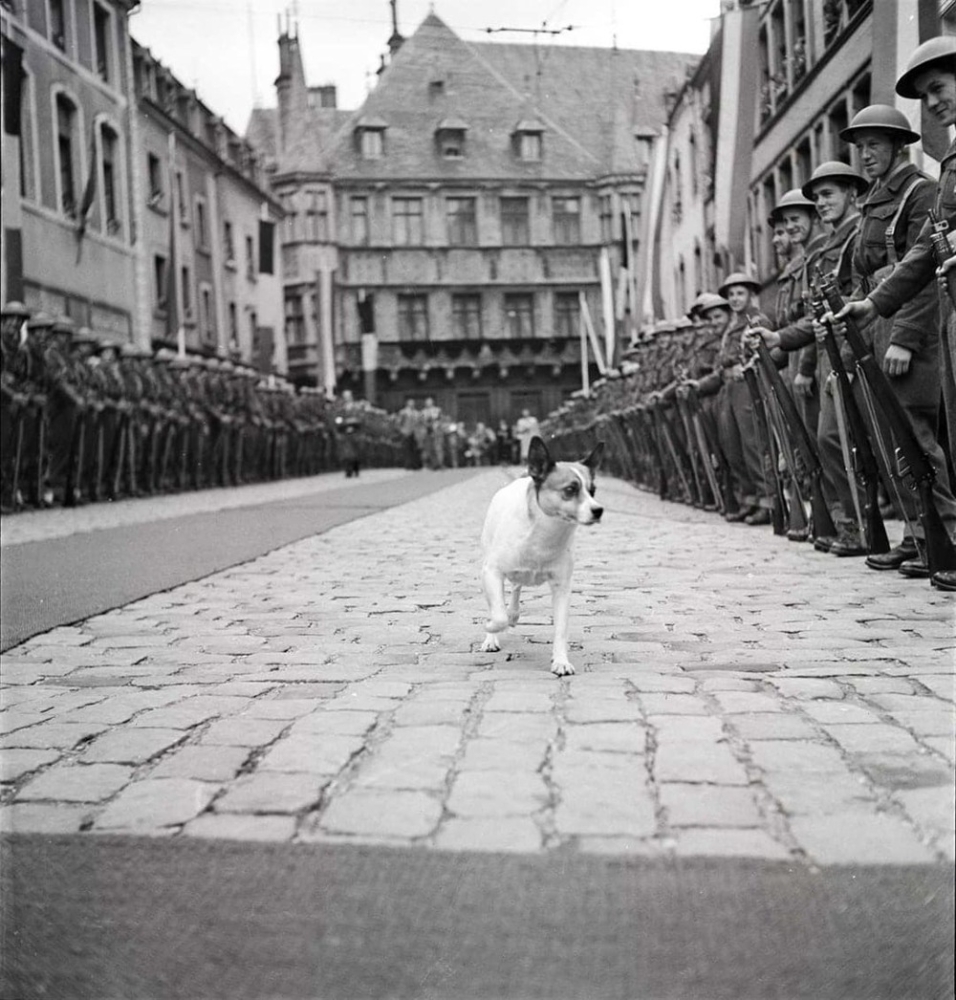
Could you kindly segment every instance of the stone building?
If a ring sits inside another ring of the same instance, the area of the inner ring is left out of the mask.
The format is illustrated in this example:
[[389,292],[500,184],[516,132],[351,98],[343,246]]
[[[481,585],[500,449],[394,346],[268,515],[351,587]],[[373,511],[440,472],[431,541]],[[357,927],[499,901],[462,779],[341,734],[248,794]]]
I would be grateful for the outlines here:
[[208,353],[228,353],[255,363],[263,370],[285,372],[282,289],[275,235],[282,209],[266,188],[257,153],[129,35],[129,14],[138,4],[131,0],[1,0],[0,19],[3,49],[2,198],[3,235],[0,300],[22,299],[28,307],[66,316],[118,341],[150,346],[165,342]]
[[433,397],[446,413],[463,422],[513,420],[525,406],[543,416],[581,385],[580,302],[584,301],[598,340],[611,346],[612,358],[637,322],[621,322],[624,215],[628,220],[629,262],[635,275],[647,243],[642,205],[653,149],[666,115],[666,101],[680,88],[698,57],[683,54],[464,41],[431,13],[408,40],[393,32],[390,59],[362,107],[349,115],[335,108],[330,91],[305,86],[297,37],[281,37],[277,110],[255,112],[247,136],[270,152],[272,184],[287,213],[283,241],[291,375],[363,394],[392,409],[408,397]]
[[933,124],[921,122],[919,105],[895,95],[895,81],[918,42],[939,33],[955,4],[947,0],[774,0],[764,3],[735,0],[726,4],[714,31],[709,51],[677,97],[668,122],[667,165],[654,244],[658,262],[651,295],[658,315],[671,317],[683,313],[700,290],[714,289],[731,271],[748,270],[770,288],[777,271],[766,218],[785,191],[802,185],[821,162],[837,159],[854,164],[856,151],[838,137],[857,110],[871,103],[888,103],[900,108],[923,135],[923,142],[909,148],[916,164],[931,174],[939,168],[930,156],[940,154],[948,141]]
[[137,164],[143,180],[139,204],[142,253],[147,266],[139,300],[150,341],[202,352],[225,354],[254,363],[261,371],[286,371],[281,280],[276,231],[283,215],[279,204],[268,191],[258,152],[226,124],[146,49],[134,42],[132,59],[138,123]]
[[132,153],[130,143],[130,44],[127,15],[136,4],[130,0],[6,0],[0,7],[4,85],[2,140],[3,196],[3,239],[0,299],[20,299],[32,308],[65,315],[125,340],[132,340],[136,333],[136,261]]

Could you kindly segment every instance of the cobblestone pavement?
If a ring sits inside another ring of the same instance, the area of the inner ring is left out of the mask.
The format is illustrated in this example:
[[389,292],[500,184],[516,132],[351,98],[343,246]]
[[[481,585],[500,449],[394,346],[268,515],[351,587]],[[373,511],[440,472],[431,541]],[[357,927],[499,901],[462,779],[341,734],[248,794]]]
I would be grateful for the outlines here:
[[478,533],[486,504],[507,474],[492,468],[465,482],[275,551],[259,559],[33,639],[6,653],[2,665],[3,830],[401,845],[454,850],[755,857],[812,865],[938,863],[954,859],[954,598],[896,574],[881,574],[693,509],[669,504],[612,479],[599,484],[607,514],[599,527],[579,531],[571,630],[575,676],[558,680],[549,673],[550,611],[546,588],[525,591],[523,621],[504,636],[501,654],[480,653],[484,607],[478,584]]

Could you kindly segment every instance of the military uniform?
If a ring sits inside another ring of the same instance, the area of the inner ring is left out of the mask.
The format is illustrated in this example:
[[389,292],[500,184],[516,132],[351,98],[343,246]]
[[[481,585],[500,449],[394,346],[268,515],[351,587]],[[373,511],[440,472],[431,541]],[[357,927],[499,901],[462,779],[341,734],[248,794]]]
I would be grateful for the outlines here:
[[[956,227],[956,141],[943,159],[941,179],[934,193],[932,182],[923,183],[911,197],[896,228],[894,247],[899,260],[890,274],[868,294],[883,319],[876,321],[872,335],[874,355],[881,360],[890,344],[899,344],[913,352],[907,374],[889,379],[908,415],[922,447],[936,471],[933,500],[951,536],[956,536],[956,504],[951,489],[945,456],[938,440],[938,402],[941,391],[945,402],[948,432],[956,434],[956,388],[954,384],[954,354],[956,339],[956,321],[948,296],[938,296],[934,277],[937,265],[929,237],[931,226],[926,217],[929,208]],[[868,286],[872,284],[882,268],[891,263],[883,235],[916,171],[910,167],[891,177],[872,203],[868,198],[864,211],[864,227],[854,265]],[[920,537],[922,530],[912,495],[907,488],[899,492],[915,536]],[[938,306],[942,310],[943,322],[939,319]]]

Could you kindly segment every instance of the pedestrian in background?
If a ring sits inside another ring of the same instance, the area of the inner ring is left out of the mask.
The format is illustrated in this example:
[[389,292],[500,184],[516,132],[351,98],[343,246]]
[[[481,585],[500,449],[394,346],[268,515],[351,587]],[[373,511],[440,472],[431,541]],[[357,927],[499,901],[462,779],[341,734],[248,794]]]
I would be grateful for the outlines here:
[[529,448],[532,439],[536,436],[540,436],[541,431],[538,419],[532,415],[530,409],[524,408],[514,427],[514,435],[519,445],[519,461],[523,466],[527,461]]

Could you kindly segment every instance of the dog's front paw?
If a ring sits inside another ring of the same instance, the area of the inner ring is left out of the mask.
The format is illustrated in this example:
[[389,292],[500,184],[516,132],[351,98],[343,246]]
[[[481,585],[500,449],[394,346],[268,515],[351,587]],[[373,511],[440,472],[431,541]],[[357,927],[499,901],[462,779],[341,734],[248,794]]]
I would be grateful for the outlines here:
[[507,629],[509,624],[507,617],[503,617],[501,618],[489,618],[485,623],[485,629],[486,633],[498,633]]
[[520,613],[519,609],[514,611],[509,611],[508,616],[508,626],[511,627],[515,626],[518,622],[520,618]]
[[551,672],[559,677],[575,674],[575,667],[566,659],[553,659],[551,666]]
[[480,648],[480,652],[496,652],[500,651],[500,644],[496,635],[490,634],[486,634],[485,638]]

